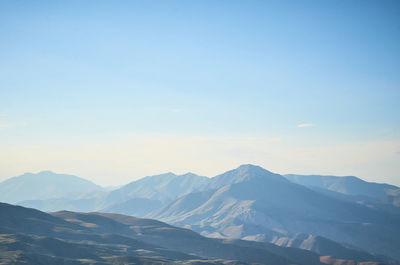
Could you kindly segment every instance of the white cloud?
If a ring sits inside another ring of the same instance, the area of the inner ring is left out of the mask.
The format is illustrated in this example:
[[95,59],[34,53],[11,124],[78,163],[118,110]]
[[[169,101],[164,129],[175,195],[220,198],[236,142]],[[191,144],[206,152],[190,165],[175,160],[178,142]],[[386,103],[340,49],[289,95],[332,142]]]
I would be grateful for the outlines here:
[[299,128],[312,127],[316,126],[314,125],[316,124],[308,123],[303,123],[296,126]]

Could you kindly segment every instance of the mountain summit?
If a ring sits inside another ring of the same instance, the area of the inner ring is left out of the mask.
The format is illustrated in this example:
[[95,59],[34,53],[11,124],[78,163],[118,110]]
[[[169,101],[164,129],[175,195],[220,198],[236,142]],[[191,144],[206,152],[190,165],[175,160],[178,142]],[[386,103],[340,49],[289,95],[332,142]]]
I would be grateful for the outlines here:
[[59,174],[49,171],[42,171],[36,174],[30,173],[26,173],[20,176],[11,178],[0,183],[0,201],[11,203],[15,203],[27,200],[41,200],[59,198],[73,194],[78,194],[103,190],[103,188],[85,179],[76,176],[64,174]]
[[[298,233],[310,235],[319,235],[330,240],[356,246],[369,252],[376,252],[396,258],[400,257],[395,245],[400,244],[399,235],[400,228],[398,216],[350,202],[338,199],[289,181],[284,177],[254,165],[243,165],[235,169],[228,171],[211,179],[207,189],[199,193],[191,193],[182,197],[151,214],[150,217],[176,225],[190,228],[205,235],[212,237],[241,238],[271,242],[279,242],[279,238],[291,240]],[[374,245],[370,244],[370,240],[374,240]]]
[[214,189],[219,188],[226,185],[243,182],[255,180],[260,180],[264,181],[265,180],[283,182],[289,182],[285,178],[278,174],[273,173],[259,166],[254,165],[250,164],[244,164],[235,169],[226,172],[222,174],[216,176],[212,178],[208,187],[210,189]]

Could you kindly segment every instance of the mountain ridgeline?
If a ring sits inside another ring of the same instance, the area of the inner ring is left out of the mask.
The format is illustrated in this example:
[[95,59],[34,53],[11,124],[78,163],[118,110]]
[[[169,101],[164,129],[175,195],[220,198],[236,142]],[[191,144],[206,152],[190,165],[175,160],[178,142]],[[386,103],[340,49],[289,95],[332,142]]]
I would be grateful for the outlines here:
[[[262,249],[280,257],[268,258],[271,260],[284,258],[295,264],[317,264],[321,262],[327,264],[350,264],[368,262],[375,264],[399,264],[396,260],[400,260],[400,188],[387,184],[369,183],[354,177],[279,175],[254,165],[244,165],[212,178],[203,177],[190,173],[179,175],[169,173],[147,177],[134,181],[110,192],[88,181],[91,185],[80,185],[86,181],[77,177],[52,173],[26,174],[0,183],[0,190],[6,190],[10,183],[14,183],[13,193],[2,194],[1,201],[51,212],[65,210],[51,215],[78,226],[73,229],[85,227],[101,234],[106,230],[98,230],[99,224],[88,220],[92,218],[108,218],[122,220],[134,220],[134,218],[115,214],[120,214],[157,219],[178,227],[188,228],[206,237],[193,233],[194,237],[226,244],[233,244],[237,247]],[[45,194],[41,196],[24,188],[18,190],[18,181],[25,184],[26,178],[35,179],[35,183],[41,183],[42,194],[46,189],[55,190],[54,184],[67,182],[58,196]],[[191,262],[199,257],[263,263],[258,260],[198,252],[188,249],[176,248],[171,250],[193,255],[197,257],[186,257],[184,262]],[[169,249],[171,242],[163,244],[155,240],[145,242]],[[95,212],[104,213],[81,214],[64,211]],[[314,257],[312,262],[306,258],[307,254]],[[44,234],[34,236],[54,236]],[[80,186],[80,189],[68,188]],[[147,256],[140,258],[147,259],[152,258]],[[134,257],[136,252],[130,252]],[[25,231],[30,236],[31,232]]]
[[367,182],[353,176],[338,177],[336,176],[306,175],[292,175],[285,175],[284,177],[295,183],[305,186],[316,191],[324,193],[328,195],[362,204],[363,204],[371,208],[383,208],[387,210],[399,213],[400,203],[400,188],[393,185]]
[[85,193],[97,191],[102,191],[101,187],[89,181],[72,175],[60,174],[56,174],[50,171],[43,171],[37,174],[27,173],[20,176],[11,178],[0,183],[0,201],[4,202],[15,203],[27,200],[40,200],[60,198],[66,197],[67,198],[73,198]]

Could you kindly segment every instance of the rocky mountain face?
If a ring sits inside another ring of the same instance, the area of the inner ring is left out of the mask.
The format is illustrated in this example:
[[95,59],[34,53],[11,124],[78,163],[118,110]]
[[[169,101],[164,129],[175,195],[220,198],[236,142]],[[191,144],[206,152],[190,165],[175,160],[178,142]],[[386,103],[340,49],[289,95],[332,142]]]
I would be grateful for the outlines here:
[[360,248],[367,252],[384,254],[399,259],[400,255],[398,250],[400,234],[400,221],[399,216],[379,209],[373,209],[351,202],[334,198],[292,182],[283,177],[256,166],[244,165],[237,169],[212,178],[209,185],[211,189],[202,192],[189,194],[180,198],[168,205],[151,214],[150,217],[176,225],[190,228],[210,237],[239,238],[276,243],[282,245],[288,245],[283,242],[296,240],[296,234],[302,234],[318,236],[327,240],[313,240],[292,245],[306,249],[315,249],[313,245],[321,244],[328,245],[328,242],[335,241],[355,249]]

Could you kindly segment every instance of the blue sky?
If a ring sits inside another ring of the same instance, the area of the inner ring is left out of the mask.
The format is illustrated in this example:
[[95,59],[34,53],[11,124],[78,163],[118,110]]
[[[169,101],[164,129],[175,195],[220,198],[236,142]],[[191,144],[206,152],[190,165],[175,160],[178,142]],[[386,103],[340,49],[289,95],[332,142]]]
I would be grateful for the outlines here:
[[0,1],[0,180],[29,171],[51,170],[80,175],[105,185],[120,184],[145,175],[168,171],[193,171],[210,177],[243,163],[255,163],[280,173],[311,173],[355,175],[368,180],[400,184],[400,3],[394,1]]

